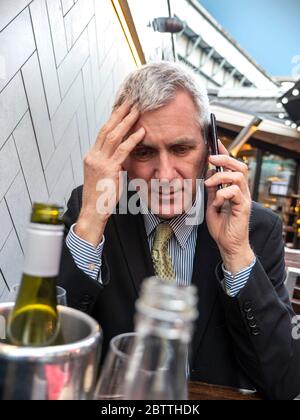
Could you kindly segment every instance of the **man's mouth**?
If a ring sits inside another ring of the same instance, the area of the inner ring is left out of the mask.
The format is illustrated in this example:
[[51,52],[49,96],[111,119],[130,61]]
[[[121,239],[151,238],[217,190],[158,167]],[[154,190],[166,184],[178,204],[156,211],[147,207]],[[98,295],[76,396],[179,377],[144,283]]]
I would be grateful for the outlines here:
[[163,192],[159,192],[159,196],[167,197],[172,196],[173,196],[178,193],[178,191],[176,192],[172,191],[174,192],[165,193]]
[[176,198],[182,194],[182,190],[177,190],[179,191],[173,191],[166,193],[162,192],[156,193],[154,194],[161,200],[171,200]]

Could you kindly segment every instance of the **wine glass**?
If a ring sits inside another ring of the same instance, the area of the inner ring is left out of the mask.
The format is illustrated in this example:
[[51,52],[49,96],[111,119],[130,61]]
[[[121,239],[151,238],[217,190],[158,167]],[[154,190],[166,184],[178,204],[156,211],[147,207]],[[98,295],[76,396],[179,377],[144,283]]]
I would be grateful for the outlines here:
[[[68,306],[67,303],[67,293],[65,289],[59,286],[56,286],[57,296],[57,304],[63,306]],[[17,297],[20,286],[20,284],[16,284],[11,287],[9,292],[6,296],[4,300],[4,302],[15,302]]]
[[67,293],[65,289],[60,286],[56,286],[57,296],[57,304],[63,306],[68,306],[67,303]]
[[119,335],[113,338],[110,343],[110,347],[103,366],[97,387],[95,396],[97,400],[120,400],[124,398],[125,392],[124,388],[125,382],[125,378],[128,362],[128,356],[132,349],[134,338],[138,335],[135,333],[128,333]]
[[[109,351],[104,364],[96,390],[95,398],[99,400],[121,400],[125,399],[146,400],[172,399],[172,395],[170,383],[172,379],[171,371],[169,363],[170,357],[170,349],[166,345],[163,357],[161,352],[157,361],[157,344],[161,345],[162,341],[155,337],[151,337],[145,341],[143,336],[137,333],[127,333],[115,337],[111,340]],[[135,357],[129,357],[134,353]]]

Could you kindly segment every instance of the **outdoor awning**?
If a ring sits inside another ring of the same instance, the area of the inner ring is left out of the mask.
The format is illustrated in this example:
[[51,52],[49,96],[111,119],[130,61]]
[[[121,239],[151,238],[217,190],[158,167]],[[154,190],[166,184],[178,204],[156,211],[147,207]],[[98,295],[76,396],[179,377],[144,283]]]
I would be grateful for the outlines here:
[[296,123],[299,127],[300,125],[300,80],[299,80],[292,89],[289,90],[281,99],[281,101],[283,105],[290,117],[292,121]]
[[[286,125],[279,121],[265,118],[261,124],[253,137],[258,140],[298,153],[300,158],[300,132]],[[219,126],[238,134],[242,129],[250,123],[254,116],[253,114],[231,108],[215,103],[211,105],[212,112],[216,114]]]

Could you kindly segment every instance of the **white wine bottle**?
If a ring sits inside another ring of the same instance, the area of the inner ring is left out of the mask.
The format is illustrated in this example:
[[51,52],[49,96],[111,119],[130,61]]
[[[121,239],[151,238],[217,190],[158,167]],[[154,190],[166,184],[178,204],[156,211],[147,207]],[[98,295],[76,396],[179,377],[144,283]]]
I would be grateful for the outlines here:
[[62,218],[62,208],[53,205],[37,203],[33,205],[30,224],[27,234],[27,244],[25,252],[25,262],[22,280],[16,302],[8,320],[7,334],[9,342],[14,345],[29,347],[39,347],[55,345],[61,336],[59,315],[57,309],[56,286],[56,281],[59,270],[64,230]]

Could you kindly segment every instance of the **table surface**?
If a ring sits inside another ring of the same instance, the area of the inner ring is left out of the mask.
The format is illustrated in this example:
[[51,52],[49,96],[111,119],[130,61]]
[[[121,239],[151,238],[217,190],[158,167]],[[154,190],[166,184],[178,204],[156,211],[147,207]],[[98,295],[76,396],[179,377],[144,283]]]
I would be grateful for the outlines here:
[[198,382],[189,382],[189,400],[259,400],[263,399],[257,395],[259,394],[253,393],[245,393],[237,389],[222,386],[212,385],[204,383]]

